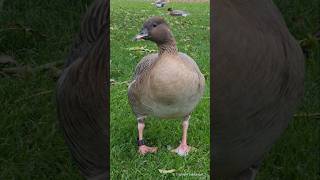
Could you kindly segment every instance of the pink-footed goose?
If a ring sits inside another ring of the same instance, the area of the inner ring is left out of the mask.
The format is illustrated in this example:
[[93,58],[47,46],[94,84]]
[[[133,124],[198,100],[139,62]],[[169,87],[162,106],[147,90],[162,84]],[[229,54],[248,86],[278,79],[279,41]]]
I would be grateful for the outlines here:
[[149,147],[144,144],[143,135],[143,131],[145,126],[144,121],[147,116],[153,116],[163,118],[183,118],[182,129],[182,140],[180,146],[174,150],[178,155],[186,155],[191,150],[187,143],[187,131],[189,123],[190,114],[198,103],[204,91],[205,82],[204,78],[197,65],[190,57],[185,54],[179,52],[176,46],[176,42],[166,22],[160,17],[152,17],[145,22],[141,31],[135,38],[149,40],[155,42],[159,48],[159,52],[145,56],[139,63],[136,68],[132,83],[130,85],[128,91],[129,102],[136,117],[138,122],[138,144],[140,154],[144,154],[157,151],[157,147]]
[[108,108],[108,102],[107,95],[109,91],[108,85],[109,79],[108,75],[109,67],[108,59],[109,55],[109,43],[108,39],[109,27],[108,23],[109,15],[109,11],[108,2],[104,0],[95,0],[88,9],[81,24],[81,29],[73,44],[72,48],[65,64],[65,67],[58,81],[56,94],[59,123],[63,133],[71,154],[84,177],[88,180],[103,180],[108,179],[109,173],[109,147]]
[[185,17],[189,15],[189,13],[185,11],[181,10],[174,10],[171,8],[169,8],[167,9],[169,13],[168,14],[172,16],[181,16]]
[[304,84],[304,58],[298,43],[290,33],[279,11],[271,0],[216,0],[213,6],[214,19],[211,19],[213,28],[213,66],[212,74],[213,84],[212,105],[213,113],[212,126],[213,138],[211,142],[211,148],[213,160],[213,178],[224,180],[245,180],[254,179],[264,156],[284,131],[293,115],[295,109],[302,97]]

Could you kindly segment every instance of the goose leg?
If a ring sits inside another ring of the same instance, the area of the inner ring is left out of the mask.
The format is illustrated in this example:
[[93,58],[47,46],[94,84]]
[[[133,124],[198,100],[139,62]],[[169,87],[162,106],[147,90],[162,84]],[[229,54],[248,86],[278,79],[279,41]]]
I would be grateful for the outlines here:
[[139,148],[138,150],[141,155],[144,155],[148,153],[155,153],[157,151],[157,147],[149,147],[144,144],[143,135],[143,131],[145,126],[144,119],[139,119],[138,122],[138,144]]
[[191,148],[192,147],[188,146],[187,141],[187,132],[189,124],[190,115],[189,115],[185,117],[182,123],[182,137],[181,144],[174,150],[178,155],[182,156],[186,156],[189,152]]

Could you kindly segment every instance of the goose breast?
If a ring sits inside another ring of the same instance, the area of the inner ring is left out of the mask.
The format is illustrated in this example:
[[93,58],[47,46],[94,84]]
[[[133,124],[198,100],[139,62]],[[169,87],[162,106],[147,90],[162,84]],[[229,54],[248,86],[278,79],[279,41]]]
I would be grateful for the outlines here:
[[155,63],[153,68],[148,79],[148,88],[146,88],[146,95],[142,102],[152,109],[153,115],[164,118],[167,117],[180,117],[189,114],[194,108],[199,101],[203,93],[204,87],[204,78],[195,62],[191,58],[184,54],[180,53],[179,55],[174,57],[172,56],[165,57]]

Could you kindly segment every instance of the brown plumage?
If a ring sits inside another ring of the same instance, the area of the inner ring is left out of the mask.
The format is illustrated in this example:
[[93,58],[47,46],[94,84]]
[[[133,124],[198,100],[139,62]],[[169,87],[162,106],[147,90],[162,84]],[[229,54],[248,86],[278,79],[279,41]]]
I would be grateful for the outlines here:
[[252,1],[232,0],[219,0],[214,4],[213,41],[213,69],[212,73],[213,85],[212,93],[213,111],[213,139],[211,144],[213,152],[214,178],[219,179],[253,179],[260,163],[266,153],[287,127],[295,109],[303,94],[304,80],[304,61],[302,52],[298,44],[289,32],[280,13],[271,0]]
[[[145,39],[153,41],[158,45],[159,51],[157,54],[148,55],[142,59],[136,68],[132,83],[130,84],[128,92],[129,100],[132,109],[140,123],[144,125],[143,120],[148,116],[154,116],[162,118],[183,118],[188,119],[189,115],[193,110],[199,101],[204,91],[204,78],[197,65],[190,57],[183,53],[179,53],[176,46],[176,42],[166,22],[161,17],[152,17],[145,22],[140,34],[135,37],[138,39]],[[139,128],[139,132],[142,135],[143,128]]]
[[65,68],[58,82],[57,89],[57,105],[59,121],[67,144],[68,145],[72,156],[75,160],[83,175],[88,179],[93,179],[97,180],[107,179],[109,168],[108,159],[109,149],[108,142],[109,138],[107,117],[108,107],[107,95],[109,90],[107,87],[108,71],[109,65],[107,60],[109,44],[108,38],[109,28],[108,24],[109,12],[106,0],[96,0],[90,7],[87,12],[82,23],[80,32],[72,48],[69,56],[66,61]]
[[169,14],[169,15],[174,16],[181,16],[185,17],[189,15],[189,13],[185,11],[181,10],[174,10],[171,8],[166,9],[168,10]]

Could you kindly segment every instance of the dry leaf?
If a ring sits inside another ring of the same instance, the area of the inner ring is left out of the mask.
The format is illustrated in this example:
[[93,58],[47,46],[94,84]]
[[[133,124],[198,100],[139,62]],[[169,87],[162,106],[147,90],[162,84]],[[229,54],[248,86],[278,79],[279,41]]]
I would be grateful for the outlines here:
[[164,169],[158,169],[160,173],[165,174],[173,173],[177,170],[176,169],[172,169],[168,170]]

